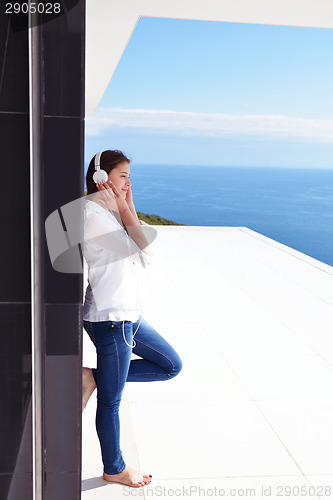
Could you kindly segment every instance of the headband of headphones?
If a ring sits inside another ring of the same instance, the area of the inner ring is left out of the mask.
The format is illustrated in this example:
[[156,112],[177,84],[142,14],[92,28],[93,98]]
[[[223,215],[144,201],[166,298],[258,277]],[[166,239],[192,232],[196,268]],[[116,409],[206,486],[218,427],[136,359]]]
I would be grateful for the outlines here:
[[100,162],[101,156],[103,152],[102,150],[101,152],[100,152],[95,155],[95,159],[94,163],[95,167],[95,170],[100,170]]

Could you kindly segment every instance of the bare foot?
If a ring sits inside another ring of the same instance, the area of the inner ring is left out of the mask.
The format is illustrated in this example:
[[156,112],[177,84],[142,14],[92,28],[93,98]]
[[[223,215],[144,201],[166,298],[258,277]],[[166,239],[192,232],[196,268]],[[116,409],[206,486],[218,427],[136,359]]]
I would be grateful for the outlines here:
[[133,487],[137,487],[138,488],[146,485],[151,483],[151,478],[149,475],[141,473],[141,472],[130,467],[126,466],[124,470],[120,473],[112,475],[109,475],[103,472],[103,478],[105,481],[123,484]]
[[93,374],[91,369],[83,367],[82,370],[82,411],[84,410],[87,404],[89,399],[96,388],[96,385]]

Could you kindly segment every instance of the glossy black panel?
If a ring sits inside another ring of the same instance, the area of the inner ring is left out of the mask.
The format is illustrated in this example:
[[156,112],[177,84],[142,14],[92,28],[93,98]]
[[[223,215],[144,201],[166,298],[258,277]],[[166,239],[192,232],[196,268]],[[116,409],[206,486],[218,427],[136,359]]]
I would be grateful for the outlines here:
[[16,473],[9,475],[0,475],[0,500],[33,500],[33,482],[32,473],[27,473],[17,474]]
[[31,422],[26,422],[31,400],[31,323],[30,304],[0,304],[1,343],[0,356],[0,397],[1,401],[0,410],[0,473],[14,473],[19,455],[21,459],[20,464],[21,471],[31,472]]
[[[1,244],[0,317],[1,324],[0,375],[0,499],[31,500],[32,496],[31,338],[30,229],[30,190],[28,42],[26,31],[13,32],[4,13],[2,1],[0,5],[0,121],[3,185],[0,221],[2,232]],[[45,389],[42,399],[43,412],[37,416],[43,431],[43,451],[45,455],[42,472],[47,499],[75,500],[80,498],[81,434],[81,345],[82,275],[67,275],[55,272],[51,267],[43,232],[41,268],[42,274],[42,298],[43,332],[34,332],[41,337],[40,346],[44,360],[41,384]],[[42,192],[33,194],[41,202],[39,215],[42,232],[47,215],[62,205],[83,195],[84,110],[84,27],[85,1],[81,0],[68,14],[43,25],[41,40],[42,44],[39,61],[42,72],[41,95],[42,106],[40,118],[41,140],[40,160],[44,169],[41,173]]]
[[43,36],[43,50],[48,56],[44,58],[44,115],[62,116],[81,117],[82,113],[84,93],[84,44],[82,43],[84,39],[84,2],[79,2],[68,14],[42,26]]
[[66,473],[80,470],[80,465],[81,461],[80,457],[81,435],[80,431],[82,406],[81,401],[81,365],[79,356],[46,356],[45,361],[45,420],[47,424],[47,435],[46,440],[47,444],[46,457],[46,472],[59,472]]
[[[82,339],[82,292],[83,278],[82,274],[66,274],[55,271],[52,267],[46,243],[45,228],[42,224],[44,235],[44,254],[43,259],[45,338],[44,377],[45,395],[44,404],[45,466],[45,499],[50,500],[76,500],[80,498],[81,481],[81,422],[82,400],[81,387]],[[80,1],[67,16],[55,20],[42,26],[44,108],[43,113],[43,146],[41,154],[43,167],[42,184],[43,224],[49,215],[64,205],[83,196],[84,134],[84,59],[85,1]],[[60,231],[67,229],[60,223]]]
[[46,482],[45,486],[46,494],[45,498],[48,500],[75,500],[81,498],[81,480],[80,473],[69,472],[67,473],[50,473],[46,474]]
[[65,204],[82,195],[83,189],[83,165],[82,161],[83,135],[83,119],[77,118],[69,118],[47,117],[44,121],[44,185],[45,205],[46,215],[48,215],[56,209]]
[[[81,65],[80,52],[81,48],[80,43],[80,33],[75,33],[58,32],[56,33],[45,33],[44,42],[44,47],[49,56],[45,61],[45,68],[44,68],[46,80],[45,91],[45,115],[70,116],[80,116],[81,110],[81,82],[77,78],[73,78],[73,74],[78,74]],[[59,51],[59,38],[65,38],[66,50]]]
[[[44,125],[44,190],[45,218],[63,205],[83,196],[83,120],[78,118],[44,118]],[[82,303],[82,288],[83,276],[78,274],[66,274],[55,271],[52,267],[47,249],[45,255],[45,302],[50,303]]]
[[0,499],[6,500],[8,498],[8,494],[13,475],[14,474],[1,474],[0,472]]
[[0,75],[2,75],[4,58],[6,46],[6,41],[8,37],[9,23],[8,17],[4,14],[5,10],[5,6],[4,5],[0,3]]
[[0,301],[30,301],[31,292],[30,287],[30,205],[29,156],[29,116],[24,114],[12,114],[0,113],[1,149],[3,179],[5,183],[2,190],[0,217],[1,236],[0,255]]
[[77,304],[54,304],[45,306],[46,328],[46,354],[49,355],[58,356],[79,355],[79,331],[82,327],[82,306]]
[[4,2],[0,2],[0,98],[0,111],[19,112],[29,112],[29,92],[28,77],[29,73],[28,64],[28,54],[27,31],[18,32],[14,33],[10,24],[8,16],[5,13],[5,7]]
[[2,186],[2,203],[0,213],[1,240],[0,251],[1,262],[0,267],[0,340],[1,344],[0,357],[0,499],[32,499],[32,451],[31,386],[32,378],[31,347],[30,232],[30,192],[29,115],[28,32],[14,33],[4,12],[4,3],[0,4],[0,126]]

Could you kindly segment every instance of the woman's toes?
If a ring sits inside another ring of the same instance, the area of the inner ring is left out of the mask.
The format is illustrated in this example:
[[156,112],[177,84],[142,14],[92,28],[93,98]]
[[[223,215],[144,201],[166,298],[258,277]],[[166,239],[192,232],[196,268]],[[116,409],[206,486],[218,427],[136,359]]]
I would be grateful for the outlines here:
[[103,477],[105,481],[112,482],[119,482],[123,484],[127,485],[131,487],[139,488],[143,487],[151,482],[149,475],[141,473],[141,472],[134,469],[128,466],[120,473],[113,475],[109,475],[103,472]]

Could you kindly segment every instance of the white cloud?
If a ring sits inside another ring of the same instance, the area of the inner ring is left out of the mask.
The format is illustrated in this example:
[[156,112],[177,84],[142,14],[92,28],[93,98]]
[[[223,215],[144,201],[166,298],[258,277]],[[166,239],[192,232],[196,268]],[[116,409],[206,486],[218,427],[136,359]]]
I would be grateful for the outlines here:
[[315,142],[333,143],[333,120],[299,118],[280,115],[243,115],[215,114],[161,110],[108,108],[98,108],[94,115],[86,117],[86,135],[101,135],[111,129],[128,128],[138,128],[153,132],[199,136],[222,137],[246,135],[280,139],[304,139]]

